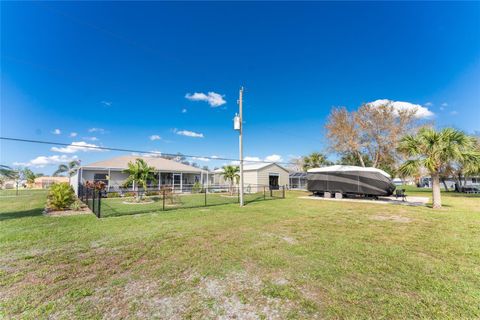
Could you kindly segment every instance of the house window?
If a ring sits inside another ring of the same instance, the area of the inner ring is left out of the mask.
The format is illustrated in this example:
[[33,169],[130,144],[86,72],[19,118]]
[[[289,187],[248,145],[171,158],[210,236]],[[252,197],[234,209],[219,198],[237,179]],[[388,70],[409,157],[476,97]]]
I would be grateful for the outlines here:
[[472,183],[475,184],[480,183],[480,178],[472,178]]

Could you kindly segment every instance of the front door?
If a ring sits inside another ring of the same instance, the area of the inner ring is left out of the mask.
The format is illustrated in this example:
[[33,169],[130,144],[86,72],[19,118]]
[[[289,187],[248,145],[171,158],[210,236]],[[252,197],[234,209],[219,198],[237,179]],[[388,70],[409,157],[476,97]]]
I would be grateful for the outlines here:
[[181,178],[181,174],[179,173],[174,173],[173,176],[173,190],[177,191],[181,191],[181,185],[182,183]]

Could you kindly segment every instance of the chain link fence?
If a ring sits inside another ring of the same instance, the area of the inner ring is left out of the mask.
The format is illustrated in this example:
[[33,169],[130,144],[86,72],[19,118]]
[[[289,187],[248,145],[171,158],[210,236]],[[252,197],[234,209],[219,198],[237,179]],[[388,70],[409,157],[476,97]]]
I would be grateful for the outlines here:
[[[80,186],[79,191],[79,197],[82,202],[86,204],[95,215],[99,218],[120,216],[152,212],[174,210],[188,208],[207,207],[231,204],[238,204],[240,201],[240,191],[238,186],[210,186],[206,187],[198,186],[191,188],[189,192],[181,192],[172,186],[165,185],[160,187],[133,190],[125,188],[118,188],[112,191],[102,190]],[[261,185],[249,185],[244,188],[244,204],[248,204],[254,202],[285,198],[285,194],[286,190],[285,186],[279,186],[273,187]]]

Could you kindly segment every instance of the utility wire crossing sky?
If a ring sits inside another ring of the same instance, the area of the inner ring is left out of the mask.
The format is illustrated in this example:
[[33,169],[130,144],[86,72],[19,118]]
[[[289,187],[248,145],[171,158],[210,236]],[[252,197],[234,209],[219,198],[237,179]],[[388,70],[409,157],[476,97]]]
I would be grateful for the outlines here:
[[332,107],[341,106],[353,111],[364,103],[380,103],[386,99],[393,101],[398,108],[417,108],[419,117],[434,122],[437,127],[453,126],[471,134],[480,130],[480,2],[160,2],[4,2],[0,2],[1,56],[0,136],[21,139],[58,142],[63,145],[29,144],[0,140],[0,164],[12,166],[28,166],[37,172],[52,173],[59,164],[80,159],[84,164],[120,155],[121,151],[109,151],[96,147],[123,146],[158,154],[198,154],[196,161],[200,166],[218,167],[238,158],[238,133],[233,130],[232,120],[237,110],[238,89],[244,85],[244,160],[287,163],[291,159],[316,151],[327,153],[332,161],[339,156],[329,152],[324,126]]

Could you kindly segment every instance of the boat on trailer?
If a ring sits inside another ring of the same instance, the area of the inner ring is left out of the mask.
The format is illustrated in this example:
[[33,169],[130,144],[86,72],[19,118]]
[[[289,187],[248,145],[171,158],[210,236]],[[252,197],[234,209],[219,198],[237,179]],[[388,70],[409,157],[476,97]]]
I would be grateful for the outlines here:
[[314,168],[307,171],[307,190],[317,195],[324,194],[328,192],[333,194],[340,193],[344,196],[358,196],[371,197],[375,198],[379,196],[388,196],[392,195],[396,187],[393,183],[389,174],[382,170],[371,167],[365,167],[337,165],[319,168]]

